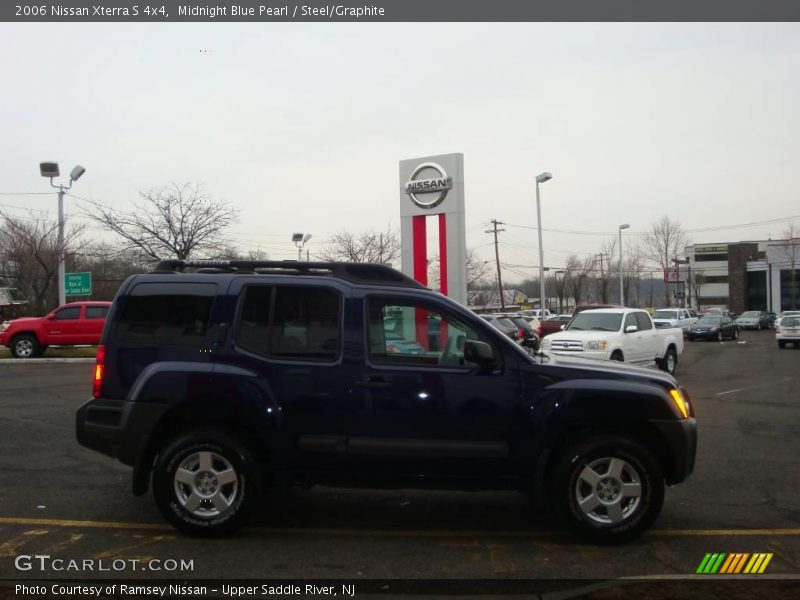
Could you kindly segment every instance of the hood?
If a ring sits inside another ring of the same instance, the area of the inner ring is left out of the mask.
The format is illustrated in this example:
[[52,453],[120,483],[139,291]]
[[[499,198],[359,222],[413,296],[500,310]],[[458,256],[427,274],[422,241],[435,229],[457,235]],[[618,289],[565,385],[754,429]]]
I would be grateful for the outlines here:
[[647,367],[642,367],[620,362],[569,355],[556,354],[545,351],[546,358],[533,358],[535,362],[541,361],[542,365],[552,368],[574,370],[570,377],[627,378],[635,377],[653,383],[663,385],[678,386],[677,382],[673,376],[665,372]]

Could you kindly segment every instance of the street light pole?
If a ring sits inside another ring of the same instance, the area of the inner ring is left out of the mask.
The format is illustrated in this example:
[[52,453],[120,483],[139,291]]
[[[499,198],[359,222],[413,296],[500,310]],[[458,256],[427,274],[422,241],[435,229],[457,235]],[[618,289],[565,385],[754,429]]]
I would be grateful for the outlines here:
[[623,255],[622,242],[622,230],[631,227],[628,223],[619,225],[619,274],[620,296],[620,306],[625,306],[624,299],[624,285],[623,281],[622,260]]
[[60,306],[66,303],[65,280],[65,241],[64,228],[65,224],[64,211],[64,196],[67,190],[71,189],[73,183],[79,179],[85,172],[85,168],[79,165],[74,166],[70,174],[70,181],[68,185],[61,184],[55,185],[52,180],[60,175],[58,163],[52,162],[44,162],[40,164],[40,174],[50,179],[50,185],[58,190],[58,238],[57,242],[58,264],[58,305]]
[[540,302],[541,316],[544,320],[545,310],[545,301],[544,297],[545,293],[544,270],[543,245],[542,226],[540,200],[540,194],[539,185],[553,178],[550,172],[544,172],[536,176],[536,199],[537,209],[538,231],[539,253],[539,267],[540,289]]
[[298,249],[298,262],[302,262],[302,251],[305,244],[312,236],[310,233],[302,234],[304,233],[294,233],[292,236],[292,240],[295,244]]

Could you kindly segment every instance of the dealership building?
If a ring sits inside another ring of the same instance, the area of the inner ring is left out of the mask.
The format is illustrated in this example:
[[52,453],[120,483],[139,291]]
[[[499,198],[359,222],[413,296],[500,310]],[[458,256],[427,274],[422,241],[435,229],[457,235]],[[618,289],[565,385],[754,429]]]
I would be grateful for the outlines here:
[[686,263],[681,266],[679,280],[684,283],[687,305],[703,310],[713,307],[726,307],[736,314],[749,310],[764,310],[778,313],[782,311],[800,307],[800,239],[697,244],[686,247]]

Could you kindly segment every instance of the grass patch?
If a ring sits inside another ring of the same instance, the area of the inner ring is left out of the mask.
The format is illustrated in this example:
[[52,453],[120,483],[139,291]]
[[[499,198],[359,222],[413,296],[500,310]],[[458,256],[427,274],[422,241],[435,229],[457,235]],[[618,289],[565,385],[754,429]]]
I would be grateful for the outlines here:
[[[42,356],[42,358],[93,358],[96,356],[97,346],[89,347],[66,347],[62,348],[56,347],[49,347]],[[0,359],[7,358],[12,358],[9,348],[5,347],[0,347]]]

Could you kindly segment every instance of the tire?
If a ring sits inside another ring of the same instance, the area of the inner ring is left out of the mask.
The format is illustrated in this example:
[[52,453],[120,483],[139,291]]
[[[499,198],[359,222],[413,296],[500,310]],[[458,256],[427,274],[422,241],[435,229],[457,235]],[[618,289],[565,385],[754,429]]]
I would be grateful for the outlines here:
[[562,457],[556,467],[553,478],[555,509],[569,529],[580,536],[601,544],[618,544],[637,538],[654,522],[660,513],[664,498],[664,481],[661,469],[651,453],[641,445],[622,436],[605,435],[589,438],[575,444]]
[[669,347],[663,359],[659,360],[659,368],[664,371],[674,375],[677,365],[678,360],[677,355],[675,351],[672,347]]
[[780,349],[784,349],[785,347],[785,341],[781,340],[779,341],[778,342],[778,348]]
[[40,355],[42,350],[38,340],[34,334],[19,334],[13,338],[10,349],[13,357],[23,359],[34,358]]
[[153,492],[156,503],[166,520],[181,532],[197,537],[220,537],[230,534],[244,525],[257,505],[261,486],[260,471],[251,453],[243,444],[223,432],[214,430],[203,430],[185,434],[168,443],[157,459],[153,472]]
[[622,353],[618,351],[614,351],[611,356],[610,359],[612,361],[624,362],[624,357]]

